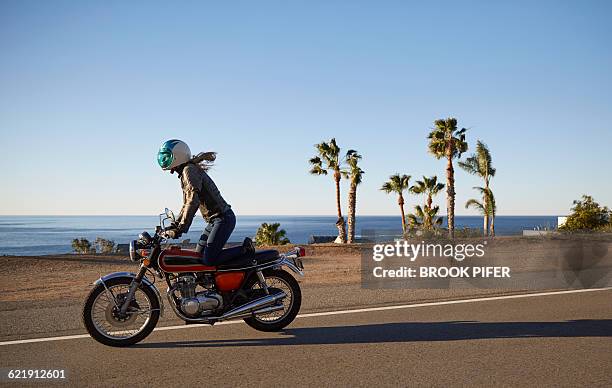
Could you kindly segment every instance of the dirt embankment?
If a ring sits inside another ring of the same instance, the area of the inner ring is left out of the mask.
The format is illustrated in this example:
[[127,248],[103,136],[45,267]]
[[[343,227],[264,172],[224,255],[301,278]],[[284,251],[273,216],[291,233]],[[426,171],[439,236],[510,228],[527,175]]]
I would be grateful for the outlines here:
[[[82,300],[91,288],[91,284],[101,276],[108,273],[123,271],[135,272],[139,267],[124,256],[96,255],[70,255],[38,256],[0,256],[0,302],[7,302],[23,300],[31,300],[38,301],[63,299],[68,300]],[[316,248],[309,247],[304,261],[307,275],[299,281],[309,284],[333,284],[358,283],[360,279],[360,257],[359,250],[352,249]],[[291,246],[274,247],[283,252],[290,250]]]

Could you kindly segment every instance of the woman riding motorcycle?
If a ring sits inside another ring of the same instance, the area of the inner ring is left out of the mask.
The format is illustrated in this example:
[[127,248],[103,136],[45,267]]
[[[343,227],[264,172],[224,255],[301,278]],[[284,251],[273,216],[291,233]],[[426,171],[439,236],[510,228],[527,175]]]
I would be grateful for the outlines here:
[[198,208],[208,224],[200,238],[197,248],[197,252],[202,252],[202,258],[205,265],[215,266],[223,263],[252,249],[249,239],[244,245],[235,248],[223,249],[235,227],[236,219],[230,205],[224,200],[215,184],[207,172],[216,158],[216,152],[204,152],[192,157],[191,152],[187,144],[181,140],[173,139],[163,143],[158,153],[157,160],[161,168],[172,173],[177,172],[180,180],[183,193],[183,205],[176,221],[170,229],[166,230],[166,235],[173,239],[179,238],[182,234],[187,233]]

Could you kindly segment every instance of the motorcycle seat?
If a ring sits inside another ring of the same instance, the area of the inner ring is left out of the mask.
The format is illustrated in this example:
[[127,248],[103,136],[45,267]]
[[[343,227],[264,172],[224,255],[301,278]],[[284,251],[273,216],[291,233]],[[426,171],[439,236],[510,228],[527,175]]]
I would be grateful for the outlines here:
[[260,250],[253,253],[249,253],[233,258],[228,262],[217,266],[218,271],[219,270],[236,269],[241,268],[248,267],[256,265],[264,264],[275,261],[279,258],[279,252],[276,250]]

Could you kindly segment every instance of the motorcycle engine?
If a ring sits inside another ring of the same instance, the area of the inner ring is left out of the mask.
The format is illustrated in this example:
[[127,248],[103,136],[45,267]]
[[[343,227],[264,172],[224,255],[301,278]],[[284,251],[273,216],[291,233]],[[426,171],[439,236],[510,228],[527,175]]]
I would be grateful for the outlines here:
[[197,283],[195,275],[185,275],[179,277],[175,286],[180,293],[181,297],[179,299],[181,311],[187,315],[193,317],[209,314],[216,309],[222,307],[223,300],[219,294],[209,290],[200,292],[196,292]]

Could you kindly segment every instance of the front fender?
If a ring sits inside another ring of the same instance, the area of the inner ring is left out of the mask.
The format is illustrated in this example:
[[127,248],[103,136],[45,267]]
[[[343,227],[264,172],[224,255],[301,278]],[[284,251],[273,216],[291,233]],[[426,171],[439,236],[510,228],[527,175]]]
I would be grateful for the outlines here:
[[[101,277],[92,284],[95,285],[103,284],[105,288],[107,288],[105,283],[109,280],[122,277],[134,279],[136,276],[136,274],[129,272],[114,272],[116,273],[111,273]],[[142,283],[144,284],[153,291],[157,297],[159,301],[160,309],[160,315],[163,315],[164,308],[163,299],[162,299],[159,291],[149,279],[143,276]]]

